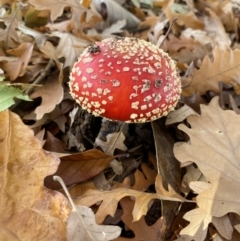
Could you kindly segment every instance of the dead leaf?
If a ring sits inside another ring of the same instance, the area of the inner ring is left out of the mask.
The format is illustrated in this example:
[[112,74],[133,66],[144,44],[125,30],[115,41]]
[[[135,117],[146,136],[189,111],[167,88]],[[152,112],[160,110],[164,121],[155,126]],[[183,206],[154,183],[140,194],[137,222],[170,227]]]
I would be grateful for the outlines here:
[[134,185],[131,185],[131,181],[129,176],[126,177],[122,183],[118,183],[116,184],[112,187],[113,189],[118,188],[127,188],[139,191],[146,191],[149,186],[153,184],[154,184],[156,177],[157,174],[155,170],[150,169],[144,162],[143,164],[142,162],[141,167],[142,172],[137,169],[134,174],[135,180]]
[[74,204],[72,199],[62,179],[58,176],[54,176],[54,180],[59,182],[63,188],[67,196],[72,207],[72,210],[69,216],[67,223],[67,237],[69,241],[80,241],[78,240],[87,241],[105,241],[112,240],[118,237],[121,232],[121,228],[117,226],[103,225],[98,225],[95,220],[95,217],[93,212],[90,208],[82,206],[77,206]]
[[58,58],[64,57],[65,59],[64,67],[70,66],[70,69],[73,65],[77,60],[77,59],[85,48],[92,43],[90,42],[80,38],[78,38],[73,35],[69,33],[64,33],[57,31],[56,31],[51,35],[54,36],[59,37],[60,39],[59,43],[56,49],[56,54]]
[[107,140],[108,141],[103,141],[99,138],[96,138],[95,140],[95,144],[100,147],[101,147],[104,152],[111,154],[113,154],[115,149],[117,148],[126,152],[127,148],[124,143],[125,137],[123,133],[124,132],[113,132],[115,133],[111,133],[106,136]]
[[7,240],[12,241],[20,241],[20,239],[15,235],[17,234],[15,234],[8,229],[6,229],[2,227],[0,229],[0,240],[3,241],[9,241]]
[[167,117],[166,123],[164,124],[168,125],[172,125],[170,124],[181,122],[189,116],[192,115],[197,115],[198,117],[198,113],[193,110],[192,108],[187,105],[185,105],[180,108],[176,110],[169,113]]
[[[104,153],[96,149],[92,149],[82,153],[74,154],[62,157],[61,158],[61,162],[55,175],[60,176],[64,181],[67,186],[81,182],[89,179],[95,176],[104,170],[114,158],[113,156]],[[56,189],[60,188],[60,184],[57,182],[53,182],[52,176],[45,179],[45,186],[52,189]]]
[[63,153],[65,152],[64,147],[64,143],[54,136],[51,132],[47,131],[46,134],[46,139],[45,143],[43,147],[44,150],[51,152],[56,152]]
[[209,223],[212,221],[212,216],[206,213],[202,210],[198,208],[196,209],[194,209],[186,213],[183,217],[185,219],[191,223],[188,226],[181,230],[180,234],[181,236],[182,237],[175,240],[176,241],[193,241],[191,240],[200,241],[204,241],[206,237]]
[[199,169],[193,166],[194,165],[190,165],[186,167],[186,173],[183,177],[181,187],[181,193],[184,193],[186,197],[189,194],[190,190],[189,184],[193,181],[200,180],[201,177],[203,176]]
[[83,12],[82,9],[83,9],[78,1],[74,0],[65,1],[51,0],[29,0],[29,3],[33,5],[36,9],[40,10],[44,10],[49,9],[51,12],[50,17],[52,22],[54,21],[63,14],[63,12],[66,7],[70,7],[76,11],[78,10],[79,12],[79,18]]
[[[62,101],[63,97],[63,89],[62,84],[58,81],[58,77],[57,76],[53,77],[52,75],[51,80],[52,81],[49,80],[44,86],[37,89],[36,90],[30,97],[33,99],[39,97],[43,98],[42,99],[41,105],[36,108],[35,112],[37,116],[36,117],[37,121],[38,120],[42,118],[44,114],[52,112],[55,108],[57,104],[58,104]],[[53,94],[54,92],[54,96]]]
[[142,216],[146,214],[148,210],[148,206],[149,202],[153,199],[159,199],[177,201],[184,201],[185,199],[174,191],[170,186],[168,187],[169,191],[167,191],[163,188],[162,183],[161,177],[158,175],[156,179],[155,185],[157,193],[146,193],[124,188],[119,188],[108,191],[92,190],[88,190],[83,196],[78,198],[74,200],[75,204],[80,205],[87,206],[91,206],[96,203],[101,202],[101,204],[96,214],[96,219],[97,223],[102,223],[106,216],[109,215],[113,217],[116,211],[118,203],[121,199],[127,196],[134,197],[136,201],[135,200],[135,205],[133,211],[133,221],[138,221]]
[[42,53],[44,53],[51,61],[51,59],[55,61],[55,63],[59,70],[59,75],[58,79],[61,84],[63,79],[63,74],[62,70],[63,68],[63,64],[59,62],[56,48],[48,41],[47,41],[43,43],[45,44],[39,47],[39,48]]
[[[7,17],[1,19],[1,23],[2,21],[6,27],[4,28],[0,28],[0,41],[3,41],[6,49],[12,48],[16,48],[19,43],[19,38],[17,32],[18,25],[18,21],[15,15],[13,13],[13,16]],[[3,4],[2,1],[1,4]]]
[[174,0],[170,0],[166,6],[164,8],[164,12],[169,20],[170,21],[171,21],[175,18],[177,18],[177,23],[182,26],[183,25],[190,28],[202,29],[204,26],[204,25],[197,17],[191,9],[187,6],[182,4],[177,3],[176,4]]
[[137,28],[140,21],[139,19],[124,8],[116,1],[106,0],[93,0],[93,2],[97,10],[101,15],[104,20],[105,20],[111,25],[119,21],[120,20],[125,20],[126,22],[126,28],[130,29],[134,29]]
[[116,226],[108,225],[98,225],[95,221],[95,217],[93,212],[90,208],[82,206],[76,206],[76,210],[74,210],[70,213],[69,218],[67,223],[68,235],[68,240],[75,241],[83,240],[86,241],[105,241],[112,240],[119,236],[121,232],[121,231],[120,227]]
[[228,216],[226,214],[222,217],[213,217],[202,210],[198,208],[196,208],[186,213],[183,217],[183,218],[191,223],[188,226],[181,230],[180,234],[182,238],[179,238],[175,241],[192,241],[193,239],[196,241],[204,241],[206,237],[208,229],[208,224],[213,223],[215,227],[221,235],[223,237],[228,240],[231,240],[233,232],[233,228]]
[[198,91],[202,96],[207,91],[211,90],[219,94],[219,83],[220,81],[233,86],[234,89],[239,95],[240,91],[239,73],[240,63],[239,65],[240,59],[240,50],[231,50],[230,48],[223,50],[218,47],[216,47],[213,52],[213,56],[214,60],[212,62],[208,56],[204,57],[201,67],[197,70],[193,70],[191,74],[187,77],[182,79],[183,81],[183,89],[182,93],[184,96],[188,96]]
[[230,46],[231,42],[229,35],[227,34],[221,21],[218,16],[214,12],[209,9],[207,9],[209,16],[205,16],[204,20],[205,22],[205,29],[208,33],[208,36],[214,41],[211,41],[218,45],[220,49],[224,50],[225,48]]
[[[7,53],[16,57],[17,57],[17,59],[12,61],[7,61],[6,63],[3,59],[0,64],[0,68],[4,70],[9,78],[9,79],[13,81],[14,80],[19,76],[23,76],[25,74],[27,66],[30,60],[32,53],[33,48],[33,44],[31,43],[22,43],[21,45],[14,49],[8,50]],[[13,70],[14,68],[14,72]]]
[[147,224],[143,216],[141,219],[137,221],[133,222],[132,209],[133,211],[134,205],[134,201],[129,198],[130,197],[126,197],[120,200],[120,204],[124,212],[121,218],[127,227],[129,229],[134,232],[135,235],[134,238],[129,239],[121,237],[120,237],[114,240],[117,241],[125,241],[129,240],[136,241],[142,240],[141,241],[153,241],[155,240],[162,241],[166,240],[164,238],[166,225],[166,221],[164,217],[159,218],[153,225],[149,226]]
[[0,210],[1,208],[0,225],[3,228],[8,229],[21,240],[65,240],[66,236],[66,226],[65,222],[69,213],[69,207],[66,199],[62,194],[45,188],[42,184],[45,177],[52,174],[56,171],[59,164],[59,159],[55,156],[42,150],[40,143],[34,136],[32,131],[26,126],[22,122],[18,116],[8,111],[0,112],[0,166],[2,167],[0,173],[1,186],[0,190]]
[[196,198],[198,206],[207,213],[217,217],[220,217],[230,212],[240,214],[240,195],[236,191],[239,187],[239,174],[240,165],[239,159],[240,155],[238,146],[240,141],[240,134],[236,126],[238,126],[240,121],[240,116],[233,111],[229,110],[222,110],[219,106],[218,101],[218,97],[215,97],[208,106],[201,105],[201,117],[191,116],[187,119],[191,127],[191,129],[182,124],[178,125],[180,129],[189,135],[190,141],[186,143],[180,142],[174,145],[174,154],[179,161],[183,163],[189,161],[195,162],[200,170],[206,178],[212,185],[212,188],[200,193]]

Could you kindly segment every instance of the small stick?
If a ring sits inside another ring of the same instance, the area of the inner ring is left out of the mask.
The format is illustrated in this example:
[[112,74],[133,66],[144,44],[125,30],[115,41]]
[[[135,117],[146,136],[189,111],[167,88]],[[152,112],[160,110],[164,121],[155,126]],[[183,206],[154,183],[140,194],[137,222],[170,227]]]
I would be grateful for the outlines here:
[[171,30],[173,25],[177,20],[177,18],[174,18],[171,23],[168,29],[166,34],[163,39],[160,45],[159,46],[160,49],[162,45],[165,40],[169,34]]

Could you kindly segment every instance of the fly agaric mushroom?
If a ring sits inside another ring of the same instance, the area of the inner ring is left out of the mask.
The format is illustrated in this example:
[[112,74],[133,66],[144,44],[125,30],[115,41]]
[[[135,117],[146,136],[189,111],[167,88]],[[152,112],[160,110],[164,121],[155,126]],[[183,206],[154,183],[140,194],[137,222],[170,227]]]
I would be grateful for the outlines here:
[[108,38],[94,44],[85,49],[73,67],[70,76],[70,92],[72,96],[81,107],[96,116],[101,116],[113,120],[137,123],[152,121],[166,115],[174,109],[180,97],[181,89],[181,83],[174,61],[170,58],[168,54],[151,43],[136,38],[124,37],[117,37],[115,38]]

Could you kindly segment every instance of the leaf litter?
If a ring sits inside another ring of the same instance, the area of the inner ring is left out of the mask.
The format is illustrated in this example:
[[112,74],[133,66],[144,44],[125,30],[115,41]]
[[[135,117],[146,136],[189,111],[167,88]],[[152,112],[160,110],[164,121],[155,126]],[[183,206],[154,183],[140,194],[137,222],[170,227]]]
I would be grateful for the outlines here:
[[[0,5],[0,67],[1,71],[0,94],[0,161],[1,165],[0,220],[0,239],[21,240],[160,240],[231,240],[240,240],[239,177],[239,135],[238,131],[240,100],[239,93],[239,33],[238,29],[240,7],[238,1],[191,1],[128,1],[86,0],[82,1],[30,0],[24,2],[4,0]],[[182,97],[175,111],[154,123],[123,125],[91,116],[76,105],[70,96],[68,87],[69,71],[85,47],[110,36],[130,36],[144,39],[159,46],[172,20],[178,18],[161,46],[176,62],[182,81]],[[51,177],[56,174],[62,177],[73,199],[75,207],[69,205],[60,186]],[[66,220],[73,220],[70,229],[71,235],[67,234],[68,225]],[[107,221],[110,229],[105,230],[106,239],[101,239]],[[83,221],[79,220],[79,214],[90,217]],[[99,235],[93,237],[89,234],[89,230]],[[115,237],[107,235],[113,231]]]

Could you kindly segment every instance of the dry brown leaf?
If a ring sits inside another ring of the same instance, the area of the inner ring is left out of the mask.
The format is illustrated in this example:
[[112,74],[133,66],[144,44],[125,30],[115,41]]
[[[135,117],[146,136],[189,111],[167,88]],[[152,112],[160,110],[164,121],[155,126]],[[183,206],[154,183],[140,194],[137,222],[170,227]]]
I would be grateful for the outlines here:
[[142,240],[140,241],[163,241],[164,239],[166,225],[166,221],[163,216],[157,220],[158,221],[153,224],[154,225],[148,226],[143,216],[141,219],[135,222],[133,222],[132,209],[133,211],[134,205],[134,201],[129,198],[130,197],[126,197],[121,200],[120,199],[120,204],[124,212],[121,218],[127,227],[129,229],[134,232],[135,235],[134,238],[129,239],[121,237],[120,237],[114,240],[117,241],[125,241],[129,240],[136,241]]
[[240,116],[233,111],[229,110],[222,110],[219,106],[218,101],[218,97],[215,97],[208,106],[201,105],[201,117],[191,116],[187,119],[191,127],[191,129],[180,123],[179,128],[190,136],[190,141],[186,143],[180,142],[174,145],[174,154],[179,161],[183,163],[189,161],[195,162],[200,170],[206,178],[212,185],[212,188],[200,193],[196,198],[198,206],[207,213],[217,217],[220,217],[230,212],[240,214],[240,193],[235,191],[239,189],[240,163],[239,161],[240,153],[239,145],[240,141],[240,136],[239,129],[235,128],[239,125],[240,120]]
[[171,34],[170,34],[167,39],[163,42],[163,47],[164,51],[169,53],[171,56],[173,52],[174,53],[175,53],[179,51],[184,48],[186,48],[190,50],[193,50],[195,46],[199,44],[198,39],[197,40],[192,37],[188,37],[184,36],[176,37],[175,35]]
[[56,49],[56,54],[58,58],[64,57],[65,59],[64,67],[70,66],[71,68],[75,62],[82,52],[91,42],[85,40],[80,38],[78,38],[73,35],[69,33],[64,33],[56,31],[51,35],[60,38],[60,41]]
[[[113,156],[104,153],[96,149],[93,149],[82,153],[65,156],[61,158],[61,162],[55,175],[59,176],[63,179],[65,184],[68,186],[87,180],[95,176],[104,170],[114,158]],[[56,189],[60,188],[60,184],[53,181],[52,177],[47,177],[45,180],[45,186],[52,189]]]
[[6,229],[2,227],[0,227],[0,240],[3,241],[20,241],[20,240],[13,232],[8,229]]
[[42,87],[38,88],[30,97],[34,99],[34,98],[41,97],[42,99],[41,105],[36,108],[35,112],[37,116],[36,117],[37,121],[38,120],[42,118],[44,114],[49,113],[55,109],[56,105],[60,103],[62,101],[63,97],[63,89],[62,85],[59,81],[57,76],[52,76],[50,80]]
[[40,10],[44,10],[49,9],[51,12],[50,17],[52,22],[62,15],[65,8],[70,7],[72,8],[75,14],[76,14],[77,10],[79,15],[79,19],[81,15],[84,11],[84,9],[81,5],[79,1],[73,0],[63,1],[65,0],[58,1],[60,0],[29,0],[29,3],[33,5],[36,9]]
[[[170,0],[164,9],[164,12],[169,21],[171,21],[175,18],[177,18],[177,23],[182,26],[184,25],[185,26],[191,28],[197,29],[201,29],[205,26],[204,25],[197,17],[194,12],[190,9],[182,5],[182,8],[185,9],[181,12],[177,11],[174,6],[178,4],[173,0]],[[179,6],[181,5],[180,3]]]
[[69,191],[72,198],[75,198],[80,196],[84,194],[87,190],[92,189],[96,189],[96,186],[95,186],[93,181],[92,180],[88,180],[88,181],[83,182],[73,186],[74,187],[69,188]]
[[135,181],[134,185],[131,185],[131,181],[129,176],[126,177],[122,183],[118,183],[113,186],[113,189],[118,188],[126,188],[133,189],[139,191],[146,191],[149,186],[154,184],[156,177],[157,174],[155,170],[150,169],[144,162],[143,164],[142,162],[141,167],[142,172],[137,169],[135,173],[134,172]]
[[[0,41],[3,41],[6,49],[11,48],[15,48],[18,46],[19,42],[19,37],[17,31],[18,25],[18,21],[14,14],[13,15],[13,16],[1,19],[1,23],[2,21],[6,27],[4,28],[0,28]],[[2,4],[2,1],[1,2]]]
[[55,191],[51,191],[43,186],[43,180],[47,175],[51,175],[56,171],[59,164],[59,159],[55,156],[42,150],[40,143],[34,136],[33,132],[26,126],[22,122],[18,116],[8,111],[0,112],[0,167],[0,181],[1,185],[0,190],[0,208],[1,212],[0,221],[0,227],[11,230],[12,234],[17,236],[21,240],[65,240],[66,236],[66,221],[69,213],[69,209],[66,198],[61,194]]
[[240,82],[239,78],[240,60],[240,50],[233,50],[229,49],[223,50],[217,47],[213,50],[213,55],[214,61],[213,59],[213,63],[208,56],[205,57],[199,70],[195,69],[191,72],[190,76],[183,78],[183,90],[182,94],[185,96],[191,95],[198,91],[202,96],[207,91],[211,90],[219,94],[219,81],[232,85],[236,93],[240,94]]
[[22,76],[25,74],[27,66],[30,60],[32,54],[33,48],[33,44],[31,43],[22,43],[21,45],[14,49],[8,50],[7,53],[18,58],[16,59],[18,60],[6,62],[5,61],[0,63],[0,68],[4,70],[9,78],[11,80],[15,80],[18,76]]
[[50,152],[63,153],[65,152],[65,147],[64,143],[54,136],[51,132],[47,131],[46,134],[46,140],[44,146],[43,144],[43,149]]
[[48,41],[46,41],[43,45],[39,47],[40,51],[45,54],[48,58],[54,60],[57,67],[58,67],[59,71],[59,75],[58,79],[61,84],[63,79],[63,74],[62,70],[63,68],[63,64],[59,62],[58,58],[60,57],[57,55],[57,51],[55,47]]
[[124,188],[120,188],[114,189],[110,191],[90,190],[86,192],[83,196],[78,199],[74,200],[76,205],[91,206],[99,202],[102,202],[96,214],[96,219],[98,223],[102,223],[106,216],[109,215],[113,217],[116,211],[118,203],[121,199],[127,196],[134,197],[136,201],[135,200],[135,205],[133,211],[133,220],[138,221],[142,216],[146,214],[148,210],[148,206],[149,202],[153,199],[159,199],[177,201],[184,201],[185,199],[177,193],[169,186],[169,191],[165,190],[162,185],[162,179],[158,174],[155,185],[157,193],[146,193]]
[[124,143],[125,137],[123,133],[124,132],[113,132],[115,133],[111,133],[106,136],[107,140],[108,141],[103,141],[99,138],[96,138],[95,140],[95,144],[100,147],[101,147],[104,152],[111,154],[113,154],[115,149],[117,148],[126,152],[127,148]]

